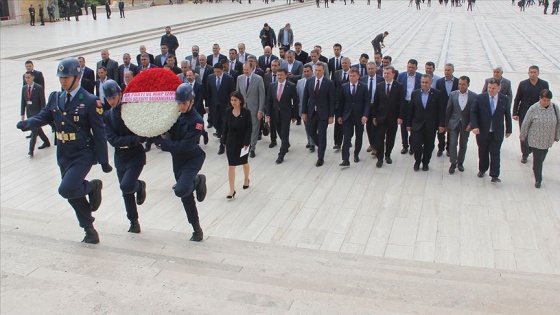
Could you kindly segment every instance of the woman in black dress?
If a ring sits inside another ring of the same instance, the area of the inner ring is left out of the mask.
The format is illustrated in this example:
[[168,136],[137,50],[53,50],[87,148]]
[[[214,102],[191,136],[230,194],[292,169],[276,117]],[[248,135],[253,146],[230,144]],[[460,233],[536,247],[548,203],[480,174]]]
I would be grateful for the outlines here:
[[[228,174],[230,189],[227,199],[233,199],[236,193],[235,188],[235,176],[236,166],[243,165],[244,179],[243,189],[249,188],[249,174],[250,168],[248,162],[248,149],[250,144],[252,129],[251,111],[244,107],[244,99],[242,95],[238,90],[231,94],[230,99],[231,108],[226,109],[225,126],[223,136],[223,142],[226,148],[226,153],[229,165]],[[245,155],[241,156],[241,149],[247,150]]]

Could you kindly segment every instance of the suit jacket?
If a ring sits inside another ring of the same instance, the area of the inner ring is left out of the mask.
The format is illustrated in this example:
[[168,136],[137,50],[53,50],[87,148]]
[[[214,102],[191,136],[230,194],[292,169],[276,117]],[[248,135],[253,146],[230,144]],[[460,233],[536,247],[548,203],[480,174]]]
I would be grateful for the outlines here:
[[235,84],[232,77],[230,75],[223,73],[219,89],[216,84],[216,74],[211,74],[208,76],[207,83],[204,90],[206,99],[205,101],[206,107],[211,107],[215,108],[220,104],[224,109],[229,103],[230,95],[235,89]]
[[225,73],[229,74],[234,79],[234,83],[237,84],[237,79],[240,73],[241,72],[239,72],[235,70],[230,69],[228,72]]
[[[124,73],[125,65],[123,64],[121,64],[118,69],[119,69],[119,78],[117,82],[120,84],[123,84],[124,82]],[[131,63],[129,65],[129,71],[132,71],[135,76],[138,72],[138,67],[135,65]]]
[[[273,83],[273,73],[271,72],[267,73],[266,73],[263,78],[265,89],[265,95],[268,97],[269,92],[271,84]],[[277,76],[276,75],[276,80],[278,80]]]
[[230,69],[236,70],[238,74],[243,72],[243,64],[244,63],[240,62],[236,59],[233,68],[232,65],[232,60],[229,60],[228,58],[228,62],[230,65]]
[[[319,57],[319,61],[324,62],[326,64],[328,64],[328,58],[324,57],[326,56],[320,55]],[[311,62],[311,58],[309,55],[306,60],[306,64],[307,63]]]
[[302,50],[299,55],[294,51],[295,59],[298,61],[302,62],[302,64],[308,63],[308,60],[307,60],[309,56],[308,53]]
[[270,68],[270,64],[272,61],[273,60],[279,59],[278,57],[272,54],[271,55],[269,59],[269,63],[267,65],[266,62],[266,57],[263,55],[261,55],[258,59],[258,65],[260,69],[266,72],[266,68]]
[[[513,99],[513,94],[512,90],[511,81],[507,79],[502,77],[502,79],[500,83],[500,88],[499,93],[503,94],[507,96],[509,105],[511,106]],[[491,78],[487,78],[483,87],[482,92],[487,92],[488,82]]]
[[[148,54],[149,58],[150,64],[154,64],[155,62],[154,56],[152,54]],[[138,54],[136,57],[137,61],[137,65],[140,65],[141,63],[141,54]]]
[[[34,83],[30,97],[28,97],[28,86],[26,85],[22,87],[21,104],[21,117],[26,113],[28,118],[33,116],[39,113],[46,103],[44,89],[40,84]],[[30,105],[27,104],[28,101],[32,101]]]
[[252,112],[257,111],[264,112],[265,103],[266,97],[264,83],[262,77],[258,75],[252,74],[250,78],[248,90],[246,84],[247,78],[245,74],[238,76],[238,79],[236,89],[238,91],[242,94],[245,100],[245,107],[252,110]]
[[[96,80],[95,83],[95,95],[100,98],[100,101],[105,104],[106,102],[104,98],[102,100],[100,97],[100,80]],[[107,77],[106,81],[108,79]]]
[[362,116],[369,117],[370,113],[370,98],[368,94],[368,89],[366,85],[359,81],[356,83],[356,90],[354,96],[352,93],[352,84],[349,82],[344,83],[341,88],[339,100],[339,104],[337,110],[337,116],[342,118],[343,122],[352,118],[354,123],[361,123]]
[[317,78],[313,77],[307,80],[304,92],[302,107],[302,112],[306,114],[310,117],[314,116],[316,112],[320,120],[327,120],[331,117],[334,117],[335,111],[335,92],[334,83],[324,74],[319,90],[318,95],[315,95],[315,89]]
[[298,80],[301,79],[303,71],[303,63],[297,60],[294,60],[291,71],[288,70],[288,62],[286,61],[282,61],[281,64],[281,68],[285,69],[288,73],[292,73],[292,78],[290,81],[296,84]]
[[190,55],[186,57],[185,56],[185,60],[188,60],[190,63],[190,67],[191,69],[195,69],[200,66],[200,64],[198,60],[198,56],[197,58],[195,58],[191,55]]
[[[344,71],[341,69],[336,71],[333,75],[333,80],[335,88],[335,99],[336,97],[335,104],[335,109],[339,109],[339,104],[342,85],[347,82],[349,81],[349,70],[345,81],[343,80],[344,78]],[[337,112],[336,111],[338,117],[338,110]]]
[[202,84],[206,87],[207,80],[209,75],[212,74],[213,74],[213,68],[208,63],[202,72],[200,66],[195,69],[195,73],[199,74],[201,76]]
[[95,76],[94,72],[91,68],[85,67],[84,68],[82,74],[81,85],[85,90],[92,94],[94,94],[95,82]]
[[[166,64],[166,60],[163,61],[163,64],[161,59],[163,55],[162,54],[158,54],[160,55],[155,56],[154,63],[157,67],[161,68]],[[163,57],[165,57],[165,60],[169,54],[169,53]]]
[[[376,78],[374,83],[376,87],[372,86],[372,89],[375,88],[375,91],[371,91],[369,88],[369,82],[370,78],[369,75],[367,75],[365,76],[360,77],[360,81],[365,84],[368,89],[368,93],[370,101],[375,98],[375,93],[377,88],[377,84],[381,82],[384,82],[384,78],[380,76],[376,75]],[[372,96],[373,94],[373,98]]]
[[406,126],[411,127],[413,131],[421,131],[425,125],[427,130],[436,131],[439,127],[443,127],[445,118],[445,108],[442,101],[442,92],[436,89],[430,88],[426,106],[426,108],[423,107],[422,98],[422,90],[420,89],[413,91],[411,95],[411,99],[409,109],[409,113]]
[[[183,83],[188,83],[185,77],[182,73],[178,74],[177,75],[182,82]],[[197,73],[195,73],[195,81],[202,84],[202,80],[199,74]]]
[[[408,73],[405,71],[398,75],[396,80],[403,86],[403,88],[405,95],[405,100],[408,87],[407,86],[407,81]],[[416,71],[415,76],[415,85],[413,90],[421,89],[420,88],[421,78],[422,74]]]
[[[107,77],[118,82],[119,74],[118,75],[118,70],[119,64],[115,60],[109,59],[108,59],[106,68],[107,70]],[[97,64],[96,75],[96,79],[99,79],[97,72],[97,69],[102,66],[102,61],[98,61]]]
[[301,108],[303,103],[304,92],[307,80],[306,78],[302,78],[297,82],[296,87],[296,88],[298,95],[300,107],[300,117],[302,112]]
[[477,139],[486,140],[490,132],[490,127],[492,123],[492,130],[496,139],[504,139],[504,120],[505,122],[505,133],[512,133],[512,119],[510,109],[507,98],[504,94],[498,93],[497,96],[498,100],[495,104],[495,110],[493,116],[491,112],[490,105],[489,94],[486,92],[478,95],[473,103],[471,107],[471,127],[474,129],[478,128],[481,134],[477,135]]
[[519,83],[515,98],[513,102],[513,116],[519,116],[520,120],[523,121],[527,111],[534,104],[539,101],[539,94],[541,90],[550,88],[548,82],[539,78],[534,87],[529,79],[524,80]]
[[336,58],[334,57],[333,57],[328,60],[328,65],[329,71],[331,74],[331,80],[334,80],[334,73],[338,70],[342,69],[341,64],[341,58],[343,58],[342,54],[339,58],[338,68],[337,66],[336,68],[335,62]]
[[[281,28],[278,33],[277,39],[278,41],[278,47],[285,46],[283,42],[284,42],[284,32],[285,28]],[[288,39],[289,45],[287,46],[291,47],[293,44],[293,31],[294,30],[290,29],[288,31],[287,41]]]
[[446,127],[452,130],[457,128],[458,126],[467,127],[470,123],[470,111],[472,104],[477,96],[477,94],[469,90],[467,92],[467,102],[465,107],[462,111],[459,103],[459,99],[460,91],[454,91],[450,94],[446,109],[445,122],[445,127]]
[[199,82],[195,80],[193,86],[194,102],[193,106],[202,117],[203,117],[205,113],[204,102],[204,98],[205,96],[204,91],[204,87],[201,82]]
[[360,64],[355,64],[350,66],[352,67],[350,68],[354,68],[358,69],[360,77],[367,76],[367,66],[363,66]]
[[[325,77],[330,78],[329,68],[328,67],[327,63],[320,61],[318,61],[318,63],[322,63],[324,67],[325,72],[324,75]],[[311,66],[313,70],[313,75],[315,75],[314,70],[313,64],[312,62],[308,62],[307,65]]]
[[[207,56],[207,64],[213,67],[214,63],[214,56],[215,55],[211,54]],[[218,63],[222,60],[226,60],[228,59],[225,55],[221,54],[219,54],[218,57],[218,61],[215,63]]]
[[[45,86],[45,83],[43,73],[37,70],[33,70],[34,79],[34,83],[36,83],[42,86],[44,90]],[[22,77],[23,79],[23,84],[21,85],[25,86],[26,85],[25,78],[25,72]]]
[[138,66],[137,69],[137,73],[139,73],[143,71],[155,68],[160,68],[158,67],[154,64],[149,64],[147,68],[144,69],[143,66]]
[[404,99],[405,93],[403,86],[397,80],[393,80],[391,84],[391,88],[388,96],[386,92],[386,82],[384,81],[377,84],[372,111],[372,117],[376,119],[378,123],[392,125],[392,124],[397,125],[397,118],[404,119],[405,117],[406,104]]
[[[442,94],[442,100],[444,104],[447,104],[449,97],[445,84],[445,77],[444,77],[437,80],[435,89],[439,90]],[[455,91],[458,90],[458,82],[459,82],[458,78],[454,77],[453,76],[453,81],[451,91]]]
[[254,56],[253,55],[247,52],[244,53],[245,57],[243,61],[239,58],[241,57],[239,53],[238,55],[237,60],[238,61],[242,63],[246,61],[247,61],[247,60],[250,56]]
[[283,118],[297,118],[298,115],[299,101],[295,84],[285,79],[281,97],[279,102],[277,97],[278,87],[279,82],[275,82],[270,85],[269,92],[267,95],[266,102],[265,112],[267,116],[272,116],[275,120],[279,111]]

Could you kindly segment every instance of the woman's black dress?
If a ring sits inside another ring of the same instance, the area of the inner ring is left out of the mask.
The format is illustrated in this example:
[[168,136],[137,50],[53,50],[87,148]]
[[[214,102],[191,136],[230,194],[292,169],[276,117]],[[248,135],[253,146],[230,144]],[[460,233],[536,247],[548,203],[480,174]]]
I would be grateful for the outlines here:
[[223,140],[226,146],[226,153],[229,166],[236,166],[246,164],[248,163],[248,153],[242,157],[240,157],[241,149],[245,146],[249,146],[251,138],[252,128],[251,111],[245,108],[242,108],[239,116],[234,116],[233,113],[232,108],[228,108],[226,112],[225,127],[224,129]]

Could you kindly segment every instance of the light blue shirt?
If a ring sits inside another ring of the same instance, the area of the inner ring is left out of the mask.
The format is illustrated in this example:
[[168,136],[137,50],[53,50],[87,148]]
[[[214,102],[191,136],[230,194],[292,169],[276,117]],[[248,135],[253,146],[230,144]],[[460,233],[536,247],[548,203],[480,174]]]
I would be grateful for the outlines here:
[[283,32],[283,42],[282,44],[286,46],[289,46],[289,35],[288,30],[284,29]]
[[445,86],[447,93],[448,96],[451,93],[453,85],[453,77],[449,80],[445,79]]
[[429,90],[426,92],[422,91],[422,96],[421,94],[423,108],[426,109],[428,99],[430,90]]

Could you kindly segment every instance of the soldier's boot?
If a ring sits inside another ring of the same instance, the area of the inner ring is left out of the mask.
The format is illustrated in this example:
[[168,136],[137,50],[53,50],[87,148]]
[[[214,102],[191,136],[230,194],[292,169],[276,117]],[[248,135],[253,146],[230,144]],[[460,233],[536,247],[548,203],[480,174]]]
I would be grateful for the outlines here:
[[134,194],[123,194],[123,196],[125,207],[127,214],[128,219],[129,217],[130,223],[130,227],[128,231],[128,232],[133,233],[140,233],[141,231],[140,225],[138,221],[138,219],[137,204],[136,206],[137,200],[136,201],[135,198]]
[[90,206],[91,207],[91,211],[96,211],[100,207],[102,199],[102,193],[101,195],[102,185],[102,181],[98,179],[95,179],[89,182],[92,186],[92,190],[88,193]]
[[203,232],[201,228],[200,224],[197,220],[197,222],[193,223],[192,224],[194,231],[190,240],[191,241],[199,242],[203,240]]
[[200,202],[204,201],[207,193],[206,179],[205,175],[201,174],[198,174],[195,178],[195,187],[197,200]]
[[136,204],[138,205],[142,205],[144,202],[146,198],[146,182],[139,180],[140,187],[138,191],[136,193]]
[[99,242],[99,236],[97,232],[93,226],[85,228],[84,227],[85,235],[85,236],[82,242],[90,244],[98,244]]

